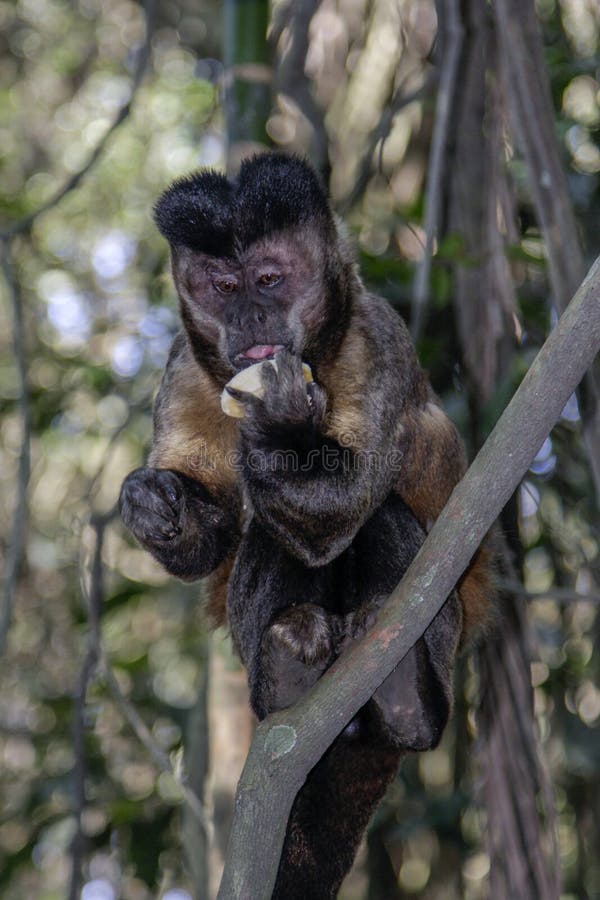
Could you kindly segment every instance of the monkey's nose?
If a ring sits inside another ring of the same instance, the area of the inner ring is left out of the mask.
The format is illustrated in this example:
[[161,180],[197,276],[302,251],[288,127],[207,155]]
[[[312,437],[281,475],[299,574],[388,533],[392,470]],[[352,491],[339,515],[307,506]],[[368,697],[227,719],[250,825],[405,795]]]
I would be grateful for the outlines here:
[[261,307],[253,305],[242,305],[238,303],[234,305],[232,304],[225,314],[225,321],[227,326],[237,328],[241,330],[254,324],[264,324],[267,319],[267,312]]
[[239,312],[233,308],[229,308],[225,313],[225,322],[228,327],[234,326],[238,328],[241,327],[241,318]]

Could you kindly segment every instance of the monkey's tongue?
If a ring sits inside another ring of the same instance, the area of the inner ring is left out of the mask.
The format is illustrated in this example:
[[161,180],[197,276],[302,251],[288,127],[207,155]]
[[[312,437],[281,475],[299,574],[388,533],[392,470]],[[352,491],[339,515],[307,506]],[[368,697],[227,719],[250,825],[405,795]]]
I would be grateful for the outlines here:
[[283,345],[255,345],[244,351],[243,356],[253,360],[261,360],[272,356],[277,352],[283,349]]

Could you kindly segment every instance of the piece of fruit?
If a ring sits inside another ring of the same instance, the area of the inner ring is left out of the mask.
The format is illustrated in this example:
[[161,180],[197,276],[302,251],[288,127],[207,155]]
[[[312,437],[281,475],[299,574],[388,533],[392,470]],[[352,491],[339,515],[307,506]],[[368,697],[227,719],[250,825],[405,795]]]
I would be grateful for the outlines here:
[[[251,394],[260,399],[264,396],[264,389],[261,374],[262,366],[271,365],[277,369],[276,358],[267,359],[246,368],[236,374],[226,385],[221,395],[221,407],[224,413],[232,417],[241,418],[245,416],[244,404],[233,397],[228,391],[229,387],[237,391]],[[308,383],[313,381],[312,371],[308,363],[302,363],[302,371],[304,379]]]

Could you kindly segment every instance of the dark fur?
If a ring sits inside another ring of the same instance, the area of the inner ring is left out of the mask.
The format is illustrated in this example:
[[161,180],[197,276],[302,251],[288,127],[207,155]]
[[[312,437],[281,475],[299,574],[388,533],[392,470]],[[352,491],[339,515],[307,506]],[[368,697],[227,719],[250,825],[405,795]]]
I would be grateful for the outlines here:
[[155,206],[155,218],[160,231],[172,245],[179,245],[217,257],[230,257],[239,249],[244,250],[266,236],[307,223],[313,228],[320,228],[324,235],[335,238],[335,227],[328,203],[315,173],[296,157],[273,153],[244,161],[234,182],[213,171],[201,172],[175,182],[161,197]]
[[[399,581],[466,465],[461,443],[419,367],[405,326],[385,302],[365,294],[346,243],[338,236],[326,197],[311,169],[299,159],[272,154],[248,160],[233,183],[214,173],[202,173],[174,184],[156,204],[157,224],[170,242],[185,334],[177,338],[156,404],[154,444],[149,466],[126,478],[121,495],[122,518],[145,547],[173,574],[189,579],[214,573],[211,611],[221,617],[227,583],[227,612],[233,640],[247,669],[252,705],[259,718],[294,703],[371,623],[382,600]],[[460,636],[483,620],[492,595],[488,559],[481,556],[426,632],[310,774],[293,807],[274,896],[280,900],[334,898],[370,816],[395,773],[402,753],[436,746],[451,710],[453,662]],[[234,371],[247,363],[242,350],[257,344],[284,344],[276,371],[265,371],[265,400],[246,399],[246,417],[239,424],[220,413],[219,392]],[[312,365],[315,382],[308,390],[301,374],[301,359]],[[282,275],[276,286],[264,288],[259,275],[266,270]],[[225,278],[236,286],[231,296],[215,288]],[[241,465],[236,470],[229,453],[237,448]]]
[[211,573],[225,558],[240,537],[235,507],[226,509],[215,503],[203,485],[179,472],[142,466],[130,474],[124,483],[120,498],[121,514],[124,522],[145,548],[149,550],[170,573],[183,580],[195,580]]

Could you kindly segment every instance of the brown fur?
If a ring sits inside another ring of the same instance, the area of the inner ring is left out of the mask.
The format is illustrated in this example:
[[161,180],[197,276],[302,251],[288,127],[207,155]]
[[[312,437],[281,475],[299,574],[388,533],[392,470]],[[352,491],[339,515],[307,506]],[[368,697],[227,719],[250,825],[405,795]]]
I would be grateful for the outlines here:
[[492,605],[496,590],[494,579],[495,570],[494,555],[490,544],[486,542],[479,549],[474,556],[469,567],[458,583],[458,591],[463,609],[463,631],[461,642],[463,646],[482,632],[486,625],[490,622]]
[[155,410],[154,439],[148,465],[173,469],[202,482],[213,493],[237,492],[237,477],[233,461],[238,439],[238,426],[236,421],[224,415],[220,406],[220,387],[195,361],[187,341],[180,335],[177,339],[159,393]]
[[235,559],[235,555],[231,554],[227,559],[223,561],[211,575],[207,577],[206,612],[210,622],[215,627],[224,626],[226,623],[226,610],[227,592],[229,580]]
[[369,346],[359,328],[355,327],[350,329],[345,336],[337,356],[332,364],[323,370],[319,369],[319,376],[328,397],[328,406],[325,433],[343,446],[350,447],[355,450],[367,450],[370,445],[370,431],[368,417],[364,408],[365,398],[364,388],[373,362]]
[[[412,410],[403,418],[406,468],[395,487],[425,529],[429,530],[447,502],[455,486],[462,477],[467,467],[465,450],[457,431],[435,399],[430,399],[422,408]],[[463,611],[463,644],[477,634],[489,616],[495,590],[493,582],[493,563],[491,550],[484,546],[479,549],[466,572],[459,582],[458,589]]]
[[425,529],[429,529],[445,505],[455,484],[460,480],[466,468],[466,460],[464,450],[456,429],[436,401],[431,399],[423,407],[410,409],[402,419],[403,427],[403,446],[405,467],[396,487]]
[[[180,333],[175,341],[155,405],[154,438],[148,464],[155,467],[174,470],[202,482],[213,495],[231,495],[233,503],[240,503],[237,475],[234,464],[239,432],[237,421],[223,414],[220,404],[220,388],[209,374],[199,366],[184,335]],[[227,587],[234,559],[233,553],[206,579],[206,611],[210,621],[216,627],[225,624]]]

